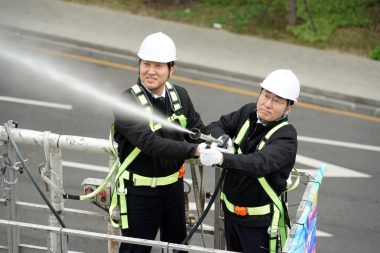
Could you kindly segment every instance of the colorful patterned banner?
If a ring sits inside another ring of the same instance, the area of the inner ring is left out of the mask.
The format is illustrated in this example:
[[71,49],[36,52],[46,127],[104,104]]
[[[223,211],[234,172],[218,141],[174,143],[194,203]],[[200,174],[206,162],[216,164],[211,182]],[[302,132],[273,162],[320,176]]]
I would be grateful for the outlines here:
[[315,177],[310,178],[311,180],[308,184],[299,207],[297,214],[301,211],[301,213],[297,221],[292,227],[290,233],[283,251],[281,252],[294,253],[316,253],[316,236],[317,214],[317,201],[318,191],[324,175],[325,171],[325,165],[321,165],[319,170]]

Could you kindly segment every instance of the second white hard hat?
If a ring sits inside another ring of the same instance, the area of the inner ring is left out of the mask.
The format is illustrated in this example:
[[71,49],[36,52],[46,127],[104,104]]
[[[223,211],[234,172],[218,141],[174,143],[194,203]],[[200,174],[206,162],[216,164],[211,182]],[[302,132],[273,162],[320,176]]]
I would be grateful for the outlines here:
[[260,85],[263,88],[275,94],[280,97],[296,102],[298,101],[300,90],[300,83],[298,79],[295,75],[291,70],[283,69],[279,69],[270,73],[263,81]]
[[176,48],[174,43],[172,39],[168,36],[161,32],[157,32],[159,33],[154,33],[147,36],[143,41],[140,46],[139,50],[137,54],[141,60],[151,61],[165,63],[171,62],[177,60],[176,55]]

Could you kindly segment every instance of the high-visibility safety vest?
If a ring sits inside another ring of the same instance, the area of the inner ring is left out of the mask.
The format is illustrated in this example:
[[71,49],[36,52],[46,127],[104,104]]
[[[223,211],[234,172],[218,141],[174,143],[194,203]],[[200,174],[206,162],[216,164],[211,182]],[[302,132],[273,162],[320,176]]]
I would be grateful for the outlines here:
[[[113,227],[124,229],[128,229],[127,202],[127,189],[124,184],[124,179],[128,180],[132,180],[135,186],[148,186],[152,187],[168,185],[176,182],[184,175],[184,166],[182,166],[180,170],[170,175],[162,177],[148,177],[129,172],[127,168],[141,152],[140,148],[135,147],[131,153],[126,157],[123,163],[121,163],[118,157],[118,153],[113,144],[114,142],[113,138],[114,134],[114,125],[112,125],[109,137],[110,148],[113,154],[116,158],[114,165],[118,167],[117,173],[114,179],[114,187],[112,193],[111,202],[109,210],[110,217],[110,221]],[[173,85],[168,82],[166,82],[165,86],[168,92],[172,110],[175,112],[167,119],[170,121],[178,120],[182,127],[186,127],[187,123],[187,119],[183,114],[181,102],[177,92]],[[139,85],[136,84],[131,87],[132,93],[148,113],[152,113],[152,106],[145,92]],[[155,124],[151,119],[150,124],[151,131],[155,132],[162,127],[161,124]]]
[[[265,205],[257,207],[243,207],[237,206],[232,203],[227,199],[226,195],[222,191],[221,195],[221,199],[225,204],[226,208],[231,212],[241,216],[252,215],[265,215],[271,213],[273,210],[271,225],[268,230],[269,236],[269,252],[277,252],[277,248],[276,248],[278,236],[279,235],[282,247],[285,243],[287,236],[287,231],[286,222],[287,211],[282,200],[281,199],[269,184],[264,176],[257,179],[274,204],[272,209],[270,204]],[[250,124],[249,120],[246,120],[234,141],[238,148],[236,152],[241,155],[242,153],[240,146],[241,142],[248,130]],[[275,132],[282,127],[288,124],[288,122],[284,121],[273,128],[267,133],[257,146],[257,150],[263,149],[266,143]]]

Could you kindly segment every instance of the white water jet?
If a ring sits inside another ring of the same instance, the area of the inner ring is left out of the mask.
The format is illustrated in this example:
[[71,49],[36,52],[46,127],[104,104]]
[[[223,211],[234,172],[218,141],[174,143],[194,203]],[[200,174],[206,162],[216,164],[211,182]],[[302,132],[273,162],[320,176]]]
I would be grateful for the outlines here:
[[130,104],[125,101],[122,101],[118,95],[110,95],[107,91],[96,88],[83,81],[73,77],[66,73],[61,72],[46,61],[35,59],[26,55],[17,52],[8,48],[2,48],[0,51],[0,56],[13,62],[18,63],[35,72],[46,76],[52,80],[57,84],[61,84],[75,92],[77,92],[97,100],[98,101],[106,104],[129,116],[132,115],[137,118],[150,120],[160,124],[164,127],[191,134],[192,132],[167,120],[166,118],[160,117],[144,110],[144,109],[133,104]]

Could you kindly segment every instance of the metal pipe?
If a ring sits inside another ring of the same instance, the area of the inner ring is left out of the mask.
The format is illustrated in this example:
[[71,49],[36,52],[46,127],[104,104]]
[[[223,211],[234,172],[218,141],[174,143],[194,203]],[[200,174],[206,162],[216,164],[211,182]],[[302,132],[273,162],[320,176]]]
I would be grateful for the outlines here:
[[59,234],[76,236],[86,238],[96,239],[103,240],[116,240],[120,242],[151,246],[158,249],[162,249],[166,252],[171,252],[174,250],[179,250],[191,252],[208,253],[212,252],[215,253],[222,253],[233,252],[231,251],[219,250],[210,248],[206,248],[198,246],[190,246],[151,240],[120,236],[88,231],[74,229],[54,227],[34,224],[22,222],[11,221],[0,219],[0,225],[4,225],[9,226],[30,229],[38,231],[48,231],[53,232]]
[[[111,154],[109,146],[109,141],[104,139],[100,139],[87,137],[66,135],[62,135],[51,133],[49,135],[48,141],[51,147],[57,147],[65,149],[85,151],[99,153],[104,153]],[[16,142],[26,144],[31,144],[43,146],[44,140],[44,132],[35,131],[26,129],[13,128],[9,131],[11,131],[13,137]],[[6,131],[4,126],[0,126],[0,141],[8,141],[8,135]]]
[[[15,170],[16,156],[15,150],[13,149],[11,144],[8,143],[8,154],[11,164],[7,171],[7,180],[9,183],[8,188],[9,186],[9,197],[7,211],[8,209],[8,219],[14,221],[18,221],[18,212],[16,202],[17,204],[18,193],[18,189],[16,183],[18,180],[18,171]],[[19,253],[20,233],[19,228],[15,227],[8,227],[8,252],[13,253]]]
[[[53,163],[58,160],[61,162],[60,154],[61,149],[66,149],[82,151],[87,151],[97,153],[105,153],[110,154],[111,159],[110,164],[114,163],[113,162],[108,140],[66,135],[62,135],[51,133],[48,134],[41,132],[25,129],[12,128],[9,131],[15,141],[19,143],[44,146],[44,136],[45,138],[45,146],[50,147],[49,156],[49,160]],[[197,129],[195,133],[200,138],[209,143],[222,143],[222,141],[203,134]],[[8,142],[8,134],[4,126],[0,126],[0,141]],[[115,249],[120,241],[110,239],[109,252],[115,252]],[[109,234],[112,236],[117,235],[119,231],[109,228]],[[181,250],[186,245],[178,245],[177,249]],[[50,154],[53,150],[57,152],[56,155]],[[63,245],[64,250],[67,251],[67,246]],[[204,252],[218,252],[216,251],[209,251],[205,250]],[[56,186],[60,184],[60,182],[55,182]],[[63,211],[63,207],[59,210]],[[62,229],[59,231],[63,231],[66,229]],[[62,164],[58,165],[62,167]]]

